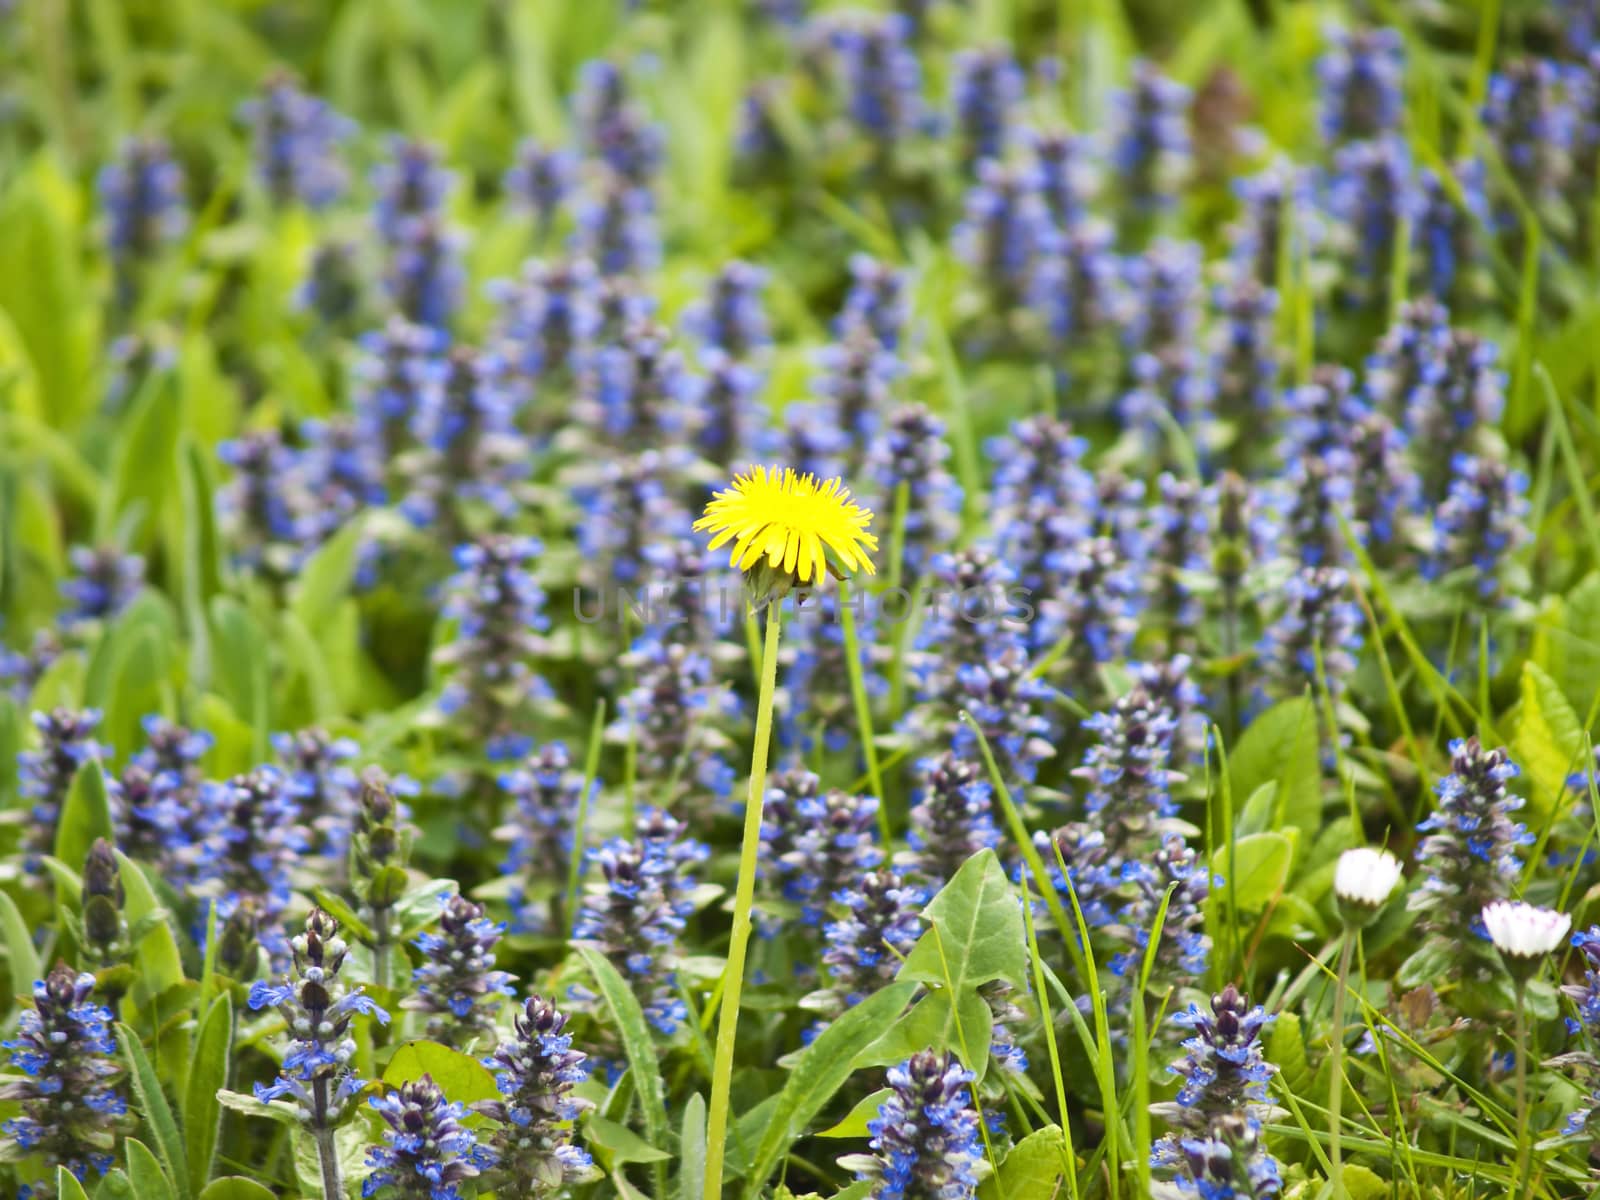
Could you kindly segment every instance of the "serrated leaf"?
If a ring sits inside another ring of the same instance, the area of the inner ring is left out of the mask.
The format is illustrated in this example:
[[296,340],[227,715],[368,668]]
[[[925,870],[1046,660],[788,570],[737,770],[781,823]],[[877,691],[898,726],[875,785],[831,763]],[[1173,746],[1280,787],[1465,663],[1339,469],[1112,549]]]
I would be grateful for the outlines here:
[[851,1075],[858,1054],[880,1036],[884,1024],[894,1019],[917,988],[912,981],[898,981],[874,993],[833,1021],[796,1058],[770,1111],[749,1114],[738,1124],[738,1139],[746,1144],[760,1138],[747,1173],[744,1197],[755,1200],[780,1160]]
[[189,1196],[189,1173],[183,1139],[157,1075],[136,1034],[126,1025],[119,1022],[116,1027],[119,1041],[129,1068],[129,1077],[137,1099],[137,1110],[153,1137],[155,1152],[166,1175],[172,1182],[179,1197]]
[[1569,775],[1579,764],[1582,752],[1583,734],[1580,720],[1555,681],[1532,662],[1524,662],[1520,685],[1521,706],[1512,746],[1513,755],[1530,782],[1530,803],[1532,811],[1545,820],[1555,812]]
[[183,1122],[186,1133],[190,1192],[199,1192],[209,1179],[220,1131],[221,1104],[217,1096],[227,1079],[233,1028],[233,1008],[231,996],[224,991],[211,1005],[197,1028],[184,1095]]
[[907,956],[896,977],[929,984],[930,992],[919,1005],[924,1023],[938,1031],[936,1044],[951,1047],[981,1079],[987,1067],[992,1030],[992,1014],[977,989],[987,983],[1002,979],[1026,987],[1027,955],[1023,920],[1015,891],[994,851],[985,849],[969,858],[922,912],[929,926]]
[[114,842],[114,833],[103,769],[97,759],[91,759],[82,764],[77,771],[60,814],[55,839],[55,857],[66,864],[83,864],[95,839],[100,837]]

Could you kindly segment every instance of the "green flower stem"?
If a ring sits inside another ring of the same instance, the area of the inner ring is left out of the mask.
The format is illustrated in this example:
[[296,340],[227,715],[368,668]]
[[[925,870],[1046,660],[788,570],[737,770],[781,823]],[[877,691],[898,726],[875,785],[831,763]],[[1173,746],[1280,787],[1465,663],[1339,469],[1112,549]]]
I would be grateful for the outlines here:
[[847,583],[841,579],[839,586],[839,609],[849,677],[859,736],[873,793],[878,802],[877,821],[880,837],[885,846],[889,845],[891,834],[887,798],[885,794],[875,744],[871,712],[862,669],[859,642]]
[[1514,1026],[1515,1078],[1515,1090],[1517,1121],[1517,1157],[1515,1174],[1513,1178],[1513,1195],[1520,1198],[1526,1195],[1531,1185],[1531,1165],[1529,1152],[1531,1139],[1529,1135],[1526,1074],[1527,1042],[1525,1010],[1525,982],[1517,977],[1515,985]]
[[754,885],[761,843],[760,836],[771,732],[782,609],[777,603],[766,605],[767,616],[755,734],[728,955],[722,978],[722,989],[706,1135],[704,1200],[719,1200],[723,1189],[722,1175],[729,1114],[732,1070],[747,946],[751,929]]
[[1342,1124],[1343,1061],[1347,983],[1354,949],[1360,934],[1357,928],[1347,927],[1339,961],[1332,1021],[1331,1072],[1329,1101],[1330,1127],[1329,1156],[1329,1179],[1333,1200],[1338,1200],[1343,1194],[1341,1138]]

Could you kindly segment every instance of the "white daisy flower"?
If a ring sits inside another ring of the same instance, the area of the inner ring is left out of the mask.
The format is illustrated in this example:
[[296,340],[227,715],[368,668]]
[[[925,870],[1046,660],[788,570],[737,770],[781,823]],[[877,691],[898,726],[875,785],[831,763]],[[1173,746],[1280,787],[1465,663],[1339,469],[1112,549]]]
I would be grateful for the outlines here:
[[1363,847],[1348,850],[1342,853],[1337,864],[1333,885],[1336,897],[1343,902],[1367,908],[1379,908],[1385,904],[1400,879],[1402,872],[1401,862],[1392,854],[1384,850]]
[[1571,918],[1567,914],[1518,901],[1495,901],[1482,910],[1483,922],[1496,949],[1508,959],[1536,960],[1552,952],[1562,944],[1571,927]]

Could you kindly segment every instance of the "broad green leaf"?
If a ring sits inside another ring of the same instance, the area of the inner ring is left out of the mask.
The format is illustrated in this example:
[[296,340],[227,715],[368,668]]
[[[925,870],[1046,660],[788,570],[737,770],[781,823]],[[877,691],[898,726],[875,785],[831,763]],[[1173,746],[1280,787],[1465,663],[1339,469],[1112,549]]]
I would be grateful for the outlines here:
[[142,1141],[129,1137],[124,1144],[128,1175],[140,1200],[174,1200],[177,1195],[172,1182],[156,1157]]
[[1261,828],[1272,830],[1298,828],[1310,835],[1320,828],[1322,803],[1321,766],[1317,719],[1311,699],[1302,697],[1276,705],[1253,720],[1229,753],[1229,771],[1232,794],[1248,803],[1265,784],[1274,784],[1272,823]]
[[1299,1015],[1285,1010],[1276,1016],[1268,1036],[1266,1050],[1268,1059],[1278,1067],[1285,1084],[1298,1093],[1310,1083],[1311,1077]]
[[1600,677],[1600,570],[1588,575],[1569,592],[1557,609],[1558,619],[1546,623],[1543,614],[1536,630],[1533,660],[1557,682],[1571,707],[1581,718],[1587,715],[1595,699],[1596,684]]
[[39,954],[34,944],[31,931],[10,895],[0,891],[0,932],[6,945],[12,993],[18,996],[30,995],[34,982],[42,978]]
[[1520,685],[1521,704],[1511,752],[1530,781],[1530,808],[1542,819],[1547,819],[1555,812],[1569,775],[1579,764],[1583,742],[1581,722],[1555,681],[1532,662],[1525,662]]
[[133,1184],[124,1170],[120,1168],[112,1168],[95,1188],[94,1200],[139,1200]]
[[597,1115],[590,1115],[584,1125],[585,1139],[591,1149],[597,1150],[609,1168],[628,1163],[648,1163],[671,1160],[671,1155],[650,1145],[626,1126]]
[[883,1066],[901,1061],[918,1051],[929,1048],[951,1050],[980,1075],[987,1069],[993,1022],[990,1007],[974,988],[953,992],[949,988],[939,987],[926,993],[856,1060],[856,1066]]
[[223,1107],[247,1116],[260,1117],[296,1128],[300,1127],[300,1116],[297,1108],[286,1101],[263,1101],[250,1094],[220,1088],[216,1098]]
[[57,1166],[56,1186],[57,1200],[89,1200],[87,1195],[78,1179],[63,1166]]
[[61,811],[55,839],[55,857],[67,865],[82,866],[96,837],[115,841],[103,768],[98,760],[90,759],[79,767]]
[[1051,1125],[1034,1131],[1013,1146],[1000,1165],[998,1172],[984,1181],[979,1188],[979,1200],[1040,1200],[1062,1194],[1061,1182],[1064,1177],[1066,1148],[1060,1126]]
[[647,1140],[658,1149],[669,1145],[664,1089],[657,1050],[637,998],[613,965],[594,946],[578,945],[575,949],[593,977],[619,1036],[632,1073],[642,1112]]
[[211,1005],[197,1029],[184,1092],[183,1122],[186,1133],[190,1192],[199,1192],[209,1179],[219,1136],[222,1110],[218,1095],[227,1079],[233,1029],[233,1008],[231,996],[224,991]]
[[877,1117],[885,1101],[893,1095],[892,1089],[883,1088],[866,1096],[856,1104],[848,1114],[833,1126],[819,1132],[814,1136],[832,1139],[846,1139],[865,1138],[869,1136],[868,1123]]
[[422,1040],[405,1043],[396,1050],[382,1076],[383,1082],[394,1088],[428,1074],[450,1100],[470,1105],[475,1102],[495,1098],[499,1093],[492,1073],[477,1059],[437,1042]]
[[[158,996],[181,983],[184,976],[178,944],[166,917],[151,921],[136,948],[135,959],[146,995]],[[120,878],[125,892],[124,912],[131,927],[161,908],[153,889],[142,868],[119,851],[117,857]]]
[[1343,1167],[1343,1182],[1351,1200],[1385,1200],[1392,1195],[1391,1184],[1369,1168],[1360,1164],[1348,1164]]
[[1281,833],[1267,832],[1238,838],[1230,855],[1228,846],[1218,847],[1213,856],[1212,873],[1223,875],[1240,911],[1259,912],[1280,894],[1287,883],[1293,858],[1293,840]]
[[[919,1029],[936,1030],[936,1043],[953,1049],[980,1079],[987,1068],[992,1029],[991,1010],[977,991],[983,984],[1002,979],[1026,987],[1027,959],[1025,929],[1014,889],[994,851],[986,849],[968,859],[923,911],[923,919],[931,925],[909,952],[896,979],[919,981],[930,988],[911,1020]],[[872,1061],[884,1060],[875,1047]]]
[[226,595],[213,597],[210,608],[210,623],[216,680],[222,694],[242,721],[251,728],[258,758],[265,755],[270,706],[267,655],[268,641],[258,623],[239,602]]
[[189,1171],[182,1137],[157,1075],[136,1033],[125,1024],[117,1023],[117,1036],[130,1069],[129,1078],[135,1094],[135,1103],[130,1105],[141,1117],[153,1136],[154,1148],[162,1169],[180,1197],[189,1196]]
[[274,1193],[258,1182],[242,1176],[225,1176],[214,1180],[205,1187],[199,1195],[198,1200],[274,1200]]
[[678,1192],[679,1200],[701,1200],[704,1184],[706,1149],[706,1126],[707,1112],[704,1097],[696,1091],[685,1104],[679,1139],[679,1151]]
[[874,993],[833,1021],[796,1058],[770,1112],[753,1113],[739,1123],[737,1141],[757,1145],[747,1176],[744,1197],[756,1200],[781,1159],[852,1074],[857,1056],[881,1035],[884,1026],[895,1018],[917,988],[912,981],[898,981]]
[[348,522],[306,560],[297,573],[290,597],[290,611],[313,636],[328,628],[336,610],[353,580],[364,533],[362,520],[355,519]]

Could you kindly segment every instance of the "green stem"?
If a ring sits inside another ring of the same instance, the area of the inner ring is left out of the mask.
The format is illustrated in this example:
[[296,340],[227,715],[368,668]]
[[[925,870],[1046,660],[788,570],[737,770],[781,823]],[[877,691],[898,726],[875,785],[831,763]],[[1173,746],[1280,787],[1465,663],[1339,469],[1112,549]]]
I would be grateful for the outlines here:
[[1333,1011],[1329,1108],[1330,1131],[1329,1154],[1329,1179],[1333,1200],[1339,1200],[1343,1194],[1341,1141],[1342,1127],[1343,1058],[1347,983],[1353,952],[1359,933],[1356,929],[1347,929],[1339,961]]
[[782,609],[776,604],[768,604],[755,735],[728,956],[723,979],[707,1127],[704,1190],[704,1200],[718,1200],[722,1196],[724,1151],[728,1125],[733,1062],[747,945],[751,929],[754,884],[761,845],[760,832],[771,732]]
[[1525,984],[1519,980],[1515,988],[1514,1027],[1515,1049],[1515,1086],[1517,1121],[1517,1159],[1514,1180],[1515,1196],[1525,1197],[1530,1185],[1529,1139],[1526,1085],[1526,1027],[1524,1011]]
[[885,847],[890,844],[891,832],[887,798],[885,794],[876,751],[872,719],[861,662],[859,642],[847,583],[841,580],[839,584],[839,609],[849,677],[859,736],[873,793],[878,802],[877,821],[880,837]]

